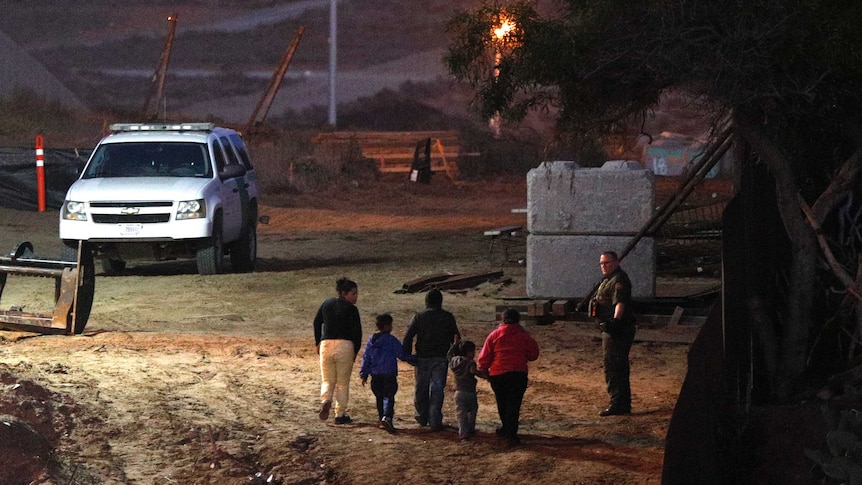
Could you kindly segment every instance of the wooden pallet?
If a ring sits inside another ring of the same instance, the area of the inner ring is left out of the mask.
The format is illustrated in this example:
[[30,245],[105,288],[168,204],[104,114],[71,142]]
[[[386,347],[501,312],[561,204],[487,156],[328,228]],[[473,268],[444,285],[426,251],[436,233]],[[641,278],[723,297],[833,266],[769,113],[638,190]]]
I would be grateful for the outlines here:
[[[637,299],[634,303],[638,327],[636,341],[655,341],[679,343],[692,343],[696,337],[706,319],[714,299],[714,295],[707,295],[697,298],[663,298]],[[495,307],[495,320],[501,322],[503,312],[510,307],[520,311],[525,322],[540,325],[564,323],[583,329],[596,329],[596,334],[599,334],[595,320],[586,313],[575,311],[580,299],[540,299],[536,300],[523,298],[510,300]]]
[[312,141],[328,153],[346,151],[353,147],[359,148],[362,157],[375,160],[381,173],[410,173],[417,144],[426,139],[431,139],[431,171],[445,173],[452,181],[459,178],[458,158],[461,154],[459,135],[454,131],[377,132],[364,132],[342,131],[318,134]]

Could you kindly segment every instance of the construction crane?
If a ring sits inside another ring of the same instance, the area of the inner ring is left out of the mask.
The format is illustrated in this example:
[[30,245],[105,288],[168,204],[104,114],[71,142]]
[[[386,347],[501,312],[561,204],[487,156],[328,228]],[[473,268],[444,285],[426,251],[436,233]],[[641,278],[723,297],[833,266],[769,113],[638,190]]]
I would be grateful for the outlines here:
[[168,66],[171,51],[175,34],[178,14],[176,12],[167,17],[169,25],[168,33],[160,60],[151,80],[151,85],[143,107],[144,119],[149,121],[156,120],[159,114],[160,108],[163,104],[164,100],[164,87]]
[[277,93],[287,69],[298,46],[305,29],[305,26],[300,26],[297,30],[293,39],[290,45],[283,56],[280,64],[274,73],[270,81],[264,94],[254,109],[247,123],[242,131],[244,135],[250,136],[254,127],[262,124],[266,117],[273,101]]

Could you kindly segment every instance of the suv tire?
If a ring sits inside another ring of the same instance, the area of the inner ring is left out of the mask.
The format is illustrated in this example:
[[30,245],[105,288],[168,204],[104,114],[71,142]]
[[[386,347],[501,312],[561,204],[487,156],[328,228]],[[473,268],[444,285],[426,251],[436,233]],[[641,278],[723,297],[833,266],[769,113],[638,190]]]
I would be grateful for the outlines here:
[[256,227],[254,225],[242,230],[241,238],[230,245],[230,254],[231,266],[234,272],[240,273],[247,272],[253,272],[255,268],[257,244],[256,235]]
[[214,222],[212,236],[196,251],[196,262],[199,275],[210,275],[223,273],[224,269],[224,244],[223,240],[221,216],[217,215]]

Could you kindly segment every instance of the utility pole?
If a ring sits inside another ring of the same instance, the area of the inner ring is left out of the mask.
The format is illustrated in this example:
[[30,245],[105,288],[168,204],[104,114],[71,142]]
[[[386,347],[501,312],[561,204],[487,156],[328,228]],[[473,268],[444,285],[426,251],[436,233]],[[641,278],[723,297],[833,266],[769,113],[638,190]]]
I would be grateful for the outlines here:
[[[169,31],[161,57],[160,61],[153,75],[150,89],[143,108],[144,118],[148,120],[154,120],[158,118],[160,108],[164,100],[164,85],[177,22],[177,13],[175,12],[168,17],[169,27]],[[164,111],[166,113],[166,106]]]
[[265,120],[272,103],[279,89],[287,69],[298,46],[305,29],[304,25],[299,27],[290,45],[283,55],[280,65],[275,71],[264,94],[254,109],[252,114],[245,127],[244,134],[250,135],[254,127]]
[[329,82],[329,105],[328,122],[332,127],[336,127],[336,75],[337,41],[337,23],[336,0],[330,0],[330,28],[329,45],[330,49]]

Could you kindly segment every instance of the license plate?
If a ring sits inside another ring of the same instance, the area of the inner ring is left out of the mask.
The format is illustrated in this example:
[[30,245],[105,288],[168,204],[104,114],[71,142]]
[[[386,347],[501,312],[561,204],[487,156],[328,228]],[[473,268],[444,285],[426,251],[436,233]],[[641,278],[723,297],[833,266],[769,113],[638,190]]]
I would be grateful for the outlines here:
[[137,236],[141,233],[143,226],[142,224],[120,224],[119,227],[121,236]]

